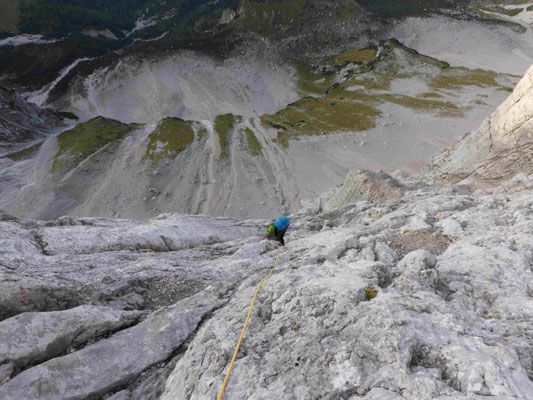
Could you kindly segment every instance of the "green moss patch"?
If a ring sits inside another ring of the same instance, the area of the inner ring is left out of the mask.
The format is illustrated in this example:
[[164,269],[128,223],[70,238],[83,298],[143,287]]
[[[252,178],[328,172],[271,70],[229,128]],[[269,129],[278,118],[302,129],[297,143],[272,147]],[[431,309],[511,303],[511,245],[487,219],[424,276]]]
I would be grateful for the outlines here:
[[55,157],[52,169],[52,172],[58,172],[68,169],[102,148],[114,142],[121,141],[130,131],[137,129],[142,125],[136,124],[131,124],[127,125],[118,121],[101,117],[98,117],[84,123],[78,124],[75,128],[61,133],[58,137],[58,141],[59,149]]
[[335,59],[337,63],[353,62],[360,63],[367,63],[371,61],[375,56],[378,50],[368,48],[366,49],[355,49],[338,55]]
[[24,160],[30,158],[38,152],[43,143],[39,143],[19,151],[6,155],[5,157],[10,159],[14,161],[19,161]]
[[527,7],[526,10],[527,11],[533,11],[533,5],[531,5]]
[[262,154],[262,149],[261,145],[256,136],[251,129],[247,128],[246,127],[245,132],[247,147],[248,151],[254,156],[258,156]]
[[151,160],[153,165],[158,164],[161,160],[176,156],[180,152],[184,150],[194,139],[194,131],[192,128],[192,122],[183,120],[178,118],[169,118],[162,119],[149,137],[150,138],[144,158]]

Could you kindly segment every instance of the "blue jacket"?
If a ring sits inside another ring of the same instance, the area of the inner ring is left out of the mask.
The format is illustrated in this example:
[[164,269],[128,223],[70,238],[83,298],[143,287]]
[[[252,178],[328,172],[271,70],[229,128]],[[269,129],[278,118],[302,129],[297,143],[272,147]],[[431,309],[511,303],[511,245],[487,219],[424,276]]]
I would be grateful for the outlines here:
[[282,231],[286,230],[289,226],[290,224],[290,220],[285,216],[283,216],[273,223],[275,224],[274,225],[277,230]]

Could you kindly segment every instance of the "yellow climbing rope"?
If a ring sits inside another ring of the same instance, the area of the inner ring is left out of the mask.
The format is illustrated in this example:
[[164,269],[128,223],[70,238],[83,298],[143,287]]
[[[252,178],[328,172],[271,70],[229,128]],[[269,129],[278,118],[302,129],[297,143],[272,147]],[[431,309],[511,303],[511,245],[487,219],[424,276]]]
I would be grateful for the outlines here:
[[274,265],[267,276],[262,279],[256,290],[251,304],[239,339],[236,347],[230,364],[223,383],[222,387],[218,396],[216,400],[221,400],[225,389],[236,358],[241,343],[250,318],[255,301],[258,293],[263,283],[273,272],[277,265],[278,260],[280,255],[284,248],[282,247],[276,258]]

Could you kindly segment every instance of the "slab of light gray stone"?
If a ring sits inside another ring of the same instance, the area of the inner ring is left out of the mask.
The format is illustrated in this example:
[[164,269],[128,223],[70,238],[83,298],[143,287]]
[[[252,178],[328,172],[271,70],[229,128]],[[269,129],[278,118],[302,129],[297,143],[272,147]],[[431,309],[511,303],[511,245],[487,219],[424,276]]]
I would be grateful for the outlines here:
[[105,307],[85,305],[68,310],[48,312],[30,312],[21,314],[0,322],[0,364],[9,361],[13,362],[19,369],[29,364],[35,364],[55,357],[65,352],[70,346],[78,346],[93,338],[97,338],[109,332],[114,331],[133,323],[143,314],[138,311],[125,311],[115,310]]
[[50,255],[63,254],[76,254],[93,253],[123,250],[136,250],[147,249],[161,252],[170,251],[175,251],[196,246],[218,243],[258,235],[262,232],[256,224],[239,222],[229,218],[218,218],[200,215],[193,216],[174,214],[163,214],[151,220],[144,222],[129,220],[113,220],[93,218],[83,219],[83,223],[70,226],[44,227],[42,231],[43,240],[47,243],[46,250]]
[[122,390],[122,391],[116,393],[107,399],[108,400],[129,400],[131,399],[131,395],[130,391],[126,390]]
[[222,303],[214,291],[195,296],[178,303],[174,306],[155,312],[142,322],[134,327],[121,331],[110,337],[88,346],[74,353],[53,359],[24,371],[7,383],[0,387],[0,398],[4,400],[36,399],[45,400],[71,400],[98,397],[130,381],[147,368],[168,358],[196,328],[205,314]]
[[8,362],[0,365],[0,385],[1,385],[9,381],[14,371],[14,364],[10,362]]

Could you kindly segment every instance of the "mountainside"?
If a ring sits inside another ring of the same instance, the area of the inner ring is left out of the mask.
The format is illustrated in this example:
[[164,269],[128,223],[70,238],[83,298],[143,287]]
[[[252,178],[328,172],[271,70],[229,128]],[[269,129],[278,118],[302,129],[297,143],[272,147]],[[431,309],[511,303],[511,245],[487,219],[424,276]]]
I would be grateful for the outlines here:
[[451,147],[434,156],[428,167],[435,176],[435,182],[439,184],[450,184],[466,179],[479,186],[496,185],[520,172],[530,175],[533,171],[533,165],[531,157],[533,134],[533,65],[518,84],[509,98],[498,107],[490,117],[477,129],[463,137]]
[[13,90],[0,86],[0,156],[8,152],[13,152],[37,141],[51,135],[54,130],[62,126],[62,121],[61,114],[39,109],[36,105],[30,104],[25,101]]
[[[386,40],[376,45],[340,53],[315,69],[299,62],[289,65],[275,58],[268,62],[247,61],[241,56],[220,61],[192,52],[182,52],[149,60],[141,54],[119,58],[106,65],[100,60],[82,62],[84,71],[71,72],[57,85],[31,95],[28,99],[74,113],[85,122],[44,142],[33,157],[25,157],[21,165],[19,154],[12,154],[1,161],[10,177],[0,190],[0,206],[15,215],[36,218],[55,218],[62,215],[148,217],[164,212],[198,213],[239,217],[273,217],[280,213],[297,211],[303,202],[341,182],[351,168],[399,168],[411,172],[416,171],[429,156],[457,137],[458,132],[474,128],[490,109],[505,98],[514,78],[490,71],[450,67],[447,63],[420,54],[394,40]],[[130,125],[123,133],[110,139],[103,136],[117,124]]]
[[[490,396],[509,399],[525,399],[533,396],[532,342],[533,294],[532,190],[508,195],[463,195],[463,186],[441,188],[396,176],[396,182],[404,196],[378,205],[363,201],[324,213],[309,212],[290,215],[292,222],[275,272],[262,287],[225,394],[227,399],[358,399],[480,399]],[[0,324],[0,398],[5,399],[197,399],[214,398],[220,387],[256,285],[268,272],[281,248],[261,235],[268,221],[237,222],[231,219],[167,214],[148,221],[64,217],[50,222],[19,220],[4,214],[0,223],[2,259],[0,281],[2,320]],[[11,335],[24,328],[25,335]]]
[[[132,400],[217,399],[258,284],[262,284],[222,399],[241,400],[432,400],[533,399],[533,118],[533,5],[504,1],[356,1],[316,0],[162,1],[8,1],[0,4],[0,83],[0,137],[0,400]],[[266,236],[266,227],[282,214],[291,218],[283,247]]]

